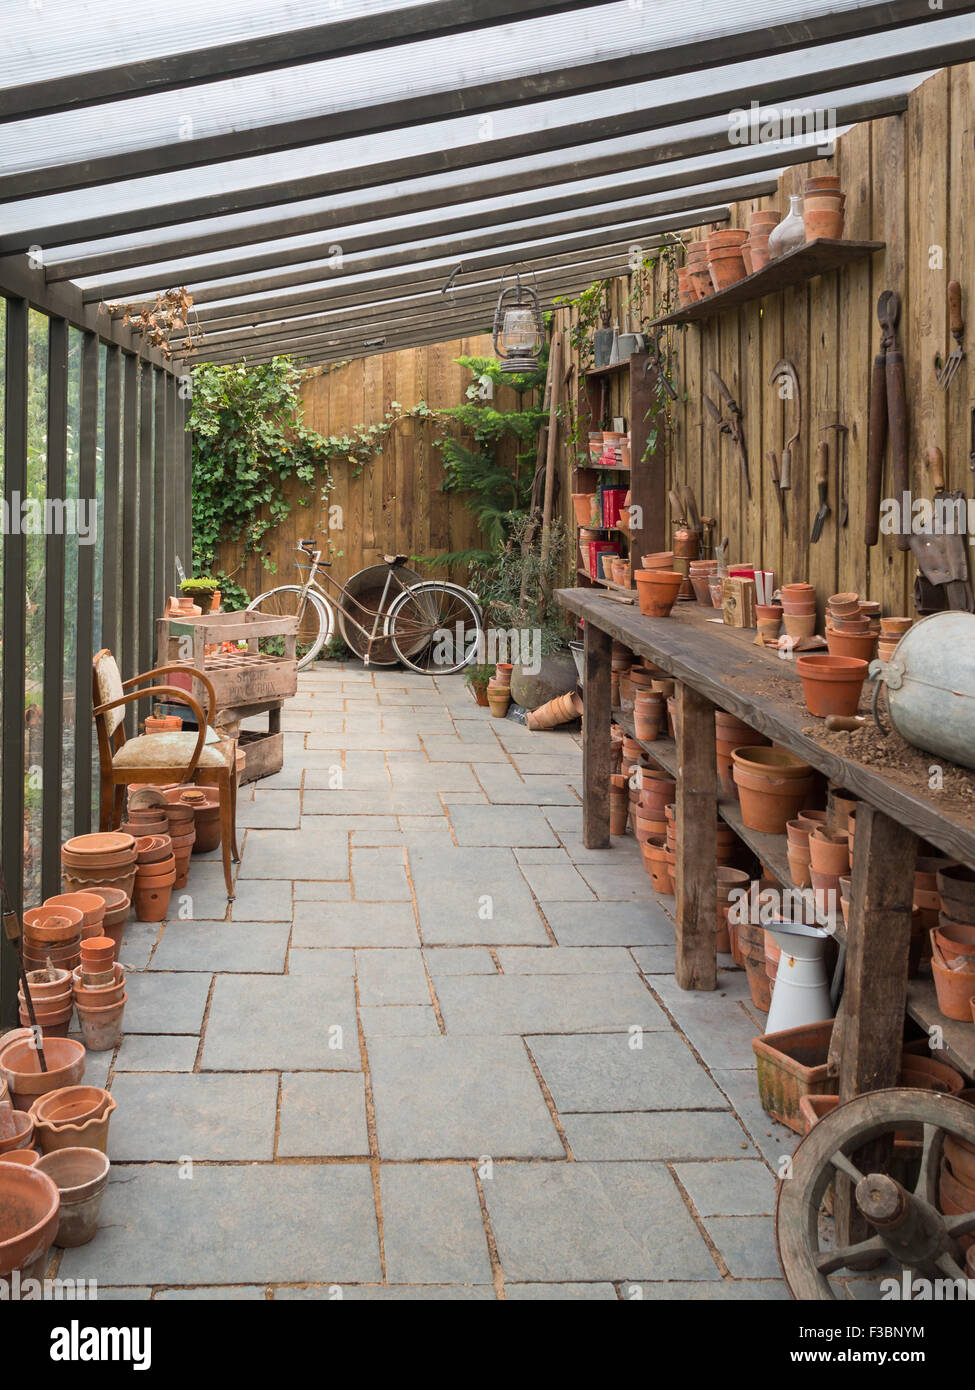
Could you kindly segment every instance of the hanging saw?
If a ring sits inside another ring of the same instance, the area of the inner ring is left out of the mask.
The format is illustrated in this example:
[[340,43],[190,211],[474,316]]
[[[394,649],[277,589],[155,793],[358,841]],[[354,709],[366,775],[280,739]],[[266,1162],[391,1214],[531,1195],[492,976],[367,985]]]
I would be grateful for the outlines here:
[[728,411],[728,418],[709,396],[705,394],[703,398],[706,408],[718,427],[720,433],[727,434],[736,447],[748,497],[751,498],[751,490],[746,442],[742,425],[742,412],[739,405],[718,373],[712,368],[710,372],[711,381],[718,391]]
[[795,430],[786,441],[783,447],[779,469],[779,488],[783,491],[791,489],[792,448],[798,442],[801,431],[801,395],[798,375],[795,366],[790,360],[783,358],[778,361],[770,374],[769,385],[774,385],[784,379],[790,384],[784,394],[780,385],[779,389],[780,399],[795,401]]

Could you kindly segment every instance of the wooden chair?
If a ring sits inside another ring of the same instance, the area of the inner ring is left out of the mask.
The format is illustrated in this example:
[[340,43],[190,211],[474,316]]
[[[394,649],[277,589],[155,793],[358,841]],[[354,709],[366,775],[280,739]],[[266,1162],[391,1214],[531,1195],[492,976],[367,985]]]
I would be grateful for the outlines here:
[[[116,659],[104,648],[93,657],[93,712],[97,733],[101,776],[100,831],[108,831],[121,822],[125,786],[131,783],[179,783],[194,780],[199,784],[215,786],[219,789],[222,856],[228,899],[233,899],[231,860],[240,860],[236,839],[236,740],[215,738],[209,724],[215,708],[215,691],[207,675],[185,665],[163,665],[122,682]],[[158,699],[164,696],[189,706],[197,719],[198,731],[165,731],[126,739],[123,706],[141,699]],[[185,688],[147,684],[170,671],[191,675],[205,687],[208,698],[206,713]]]

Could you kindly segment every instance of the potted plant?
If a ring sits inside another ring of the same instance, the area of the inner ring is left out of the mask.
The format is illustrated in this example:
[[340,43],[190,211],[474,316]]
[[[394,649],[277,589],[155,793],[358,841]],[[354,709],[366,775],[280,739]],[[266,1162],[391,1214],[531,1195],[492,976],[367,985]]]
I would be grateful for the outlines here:
[[214,578],[206,576],[184,579],[180,585],[180,591],[187,596],[191,596],[204,614],[210,613],[215,595],[218,589],[218,581]]
[[464,682],[471,690],[478,705],[487,707],[488,703],[487,692],[489,682],[495,673],[495,666],[491,664],[479,664],[468,667]]

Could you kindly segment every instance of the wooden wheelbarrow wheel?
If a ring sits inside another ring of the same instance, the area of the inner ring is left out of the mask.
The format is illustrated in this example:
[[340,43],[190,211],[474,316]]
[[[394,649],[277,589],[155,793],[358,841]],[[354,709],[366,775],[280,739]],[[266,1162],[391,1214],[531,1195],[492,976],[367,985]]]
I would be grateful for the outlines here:
[[[932,1278],[965,1279],[965,1257],[958,1238],[975,1230],[975,1211],[953,1216],[942,1216],[937,1205],[940,1166],[945,1135],[975,1143],[975,1107],[948,1095],[895,1087],[857,1097],[824,1116],[798,1146],[792,1158],[792,1177],[780,1182],[776,1206],[776,1241],[782,1273],[794,1298],[805,1300],[826,1300],[847,1295],[827,1278],[860,1257],[892,1258],[917,1275]],[[879,1137],[911,1125],[924,1127],[919,1174],[912,1192],[907,1193],[894,1178],[882,1173],[863,1174],[849,1156]],[[840,1250],[822,1246],[819,1213],[826,1191],[839,1172],[845,1174],[855,1186],[857,1206],[874,1231],[867,1240]]]

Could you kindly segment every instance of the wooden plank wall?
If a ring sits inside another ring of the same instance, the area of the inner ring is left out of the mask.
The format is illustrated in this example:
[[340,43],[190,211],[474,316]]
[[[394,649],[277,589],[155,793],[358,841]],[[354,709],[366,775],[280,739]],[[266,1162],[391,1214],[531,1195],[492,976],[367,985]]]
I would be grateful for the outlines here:
[[[975,402],[975,239],[967,235],[973,209],[973,135],[975,131],[975,63],[940,71],[914,91],[906,113],[855,127],[837,141],[835,157],[791,169],[781,176],[778,197],[733,205],[730,226],[746,227],[749,212],[765,205],[787,213],[790,192],[800,193],[805,176],[836,171],[847,195],[845,237],[884,241],[887,249],[872,258],[705,322],[668,329],[679,393],[667,461],[668,479],[692,484],[702,513],[717,517],[718,533],[730,536],[732,558],[773,568],[780,583],[807,579],[816,586],[820,607],[831,593],[849,589],[882,603],[885,614],[912,614],[913,563],[887,537],[869,551],[863,542],[869,384],[872,360],[880,341],[875,305],[882,289],[897,289],[902,299],[901,336],[906,362],[911,484],[914,495],[932,495],[924,457],[929,444],[943,447],[949,486],[971,494],[973,482],[968,466],[970,409]],[[798,368],[802,402],[802,433],[793,457],[794,488],[788,501],[789,535],[783,533],[766,457],[770,448],[780,452],[792,415],[768,381],[772,366],[784,355]],[[752,485],[751,502],[744,495],[735,452],[702,410],[712,366],[743,406]],[[963,313],[972,325],[968,356],[947,395],[936,387],[934,356],[953,347],[947,323],[946,286],[952,278],[961,282]],[[848,427],[847,468],[848,526],[838,526],[837,458],[833,433],[821,435],[822,413],[833,407]],[[817,500],[813,475],[817,443],[824,436],[830,444],[829,519],[817,545],[809,541]],[[627,277],[612,282],[609,304],[621,328],[633,282]],[[641,306],[647,320],[663,301],[659,264]],[[610,413],[628,415],[626,400],[613,398]],[[572,316],[562,309],[556,328],[567,330]]]
[[[440,450],[433,443],[446,432],[458,433],[456,427],[428,420],[404,420],[396,425],[381,455],[375,456],[356,477],[352,465],[333,465],[334,488],[324,507],[317,490],[293,481],[287,490],[294,505],[286,519],[264,538],[279,577],[264,569],[258,556],[249,556],[235,577],[253,595],[279,582],[293,581],[296,545],[302,537],[330,537],[333,554],[332,574],[339,581],[380,560],[385,552],[424,555],[462,550],[482,544],[471,512],[460,497],[439,492],[443,476]],[[433,409],[462,405],[472,375],[454,360],[462,356],[494,356],[490,336],[482,335],[353,361],[331,372],[307,378],[301,390],[307,426],[324,435],[345,435],[358,426],[380,423],[393,400],[408,408],[423,401]],[[221,548],[220,563],[229,573],[240,564],[240,544],[228,543]],[[342,529],[328,531],[329,507],[341,508]],[[516,400],[506,388],[496,402],[502,409]]]

